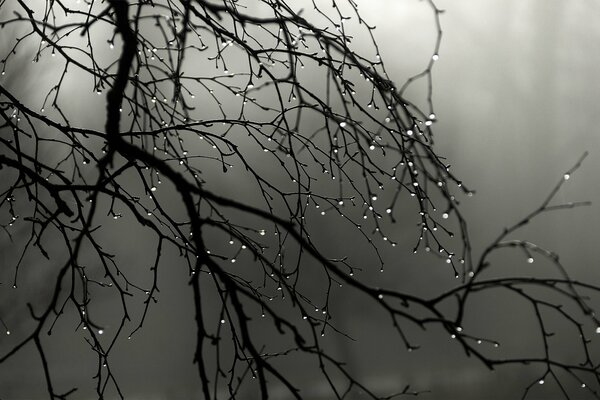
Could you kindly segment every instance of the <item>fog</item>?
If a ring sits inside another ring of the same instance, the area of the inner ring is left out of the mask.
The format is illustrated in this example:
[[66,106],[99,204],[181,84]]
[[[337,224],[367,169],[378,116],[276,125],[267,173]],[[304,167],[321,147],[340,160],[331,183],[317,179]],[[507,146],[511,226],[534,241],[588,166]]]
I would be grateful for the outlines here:
[[[453,170],[476,194],[461,200],[461,208],[469,224],[475,256],[506,227],[538,207],[567,170],[588,150],[589,156],[555,198],[556,203],[591,200],[592,206],[546,214],[519,232],[517,236],[558,252],[574,279],[600,285],[596,246],[600,235],[600,134],[600,86],[597,75],[600,60],[600,3],[596,1],[520,0],[438,0],[443,31],[442,45],[432,74],[436,120],[434,132],[438,153],[446,157]],[[418,351],[407,352],[382,311],[342,288],[331,306],[335,324],[355,340],[332,334],[324,338],[329,349],[348,363],[349,370],[363,379],[366,385],[384,393],[397,391],[408,385],[423,399],[516,399],[540,370],[508,367],[490,371],[475,359],[469,358],[445,332],[407,327],[407,331],[421,347]],[[112,360],[126,399],[201,399],[200,382],[192,362],[195,334],[193,305],[188,297],[187,270],[179,267],[175,250],[167,251],[165,266],[161,271],[161,290],[157,304],[153,304],[144,329],[131,340],[120,341]],[[390,76],[400,84],[428,64],[436,41],[432,12],[425,1],[358,0],[363,17],[376,27],[375,35]],[[414,243],[413,227],[398,223],[392,233],[403,245],[401,251],[385,249],[383,255],[389,267],[384,278],[368,272],[364,278],[392,288],[426,295],[455,284],[454,276],[439,273],[442,262],[411,254],[410,245]],[[504,338],[503,351],[515,353],[536,345],[534,323],[526,318],[519,304],[500,297],[483,299],[471,312],[473,331]],[[94,398],[95,359],[87,344],[72,332],[73,326],[64,323],[52,337],[50,357],[54,375],[60,387],[81,386],[74,398]],[[45,384],[34,348],[0,366],[0,399],[44,399]],[[127,247],[119,261],[125,264],[151,262],[155,244],[137,228],[122,222],[116,235],[104,237],[107,248]],[[290,370],[308,398],[318,399],[330,396],[310,361],[292,356],[280,365]],[[352,239],[325,223],[315,235],[325,241],[331,255],[351,254],[366,265],[372,256],[352,247]],[[508,256],[494,260],[509,272],[530,268],[532,273],[544,273],[545,264],[528,265],[523,256]],[[559,388],[547,384],[531,393],[531,398],[560,398]],[[218,182],[222,191],[235,197],[245,181]],[[14,337],[29,327],[7,310]],[[13,260],[14,250],[2,244],[1,267]],[[28,277],[43,296],[44,278],[30,271]],[[418,83],[408,94],[423,104],[424,85]],[[291,399],[286,391],[273,386],[273,399]],[[114,305],[107,300],[97,312],[109,316]],[[103,123],[82,111],[81,118],[94,125]],[[258,399],[258,393],[248,390],[239,398]],[[87,113],[103,106],[96,98]],[[219,310],[207,311],[207,318],[217,318]],[[569,345],[559,346],[559,351],[570,352]],[[580,399],[590,398],[590,393],[582,391]],[[22,91],[39,90],[24,85]]]

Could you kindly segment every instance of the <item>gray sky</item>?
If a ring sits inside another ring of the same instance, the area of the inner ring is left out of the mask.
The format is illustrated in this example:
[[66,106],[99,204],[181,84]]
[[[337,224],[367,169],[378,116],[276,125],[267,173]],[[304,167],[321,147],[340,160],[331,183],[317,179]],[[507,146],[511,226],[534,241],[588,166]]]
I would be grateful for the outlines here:
[[[589,200],[594,203],[590,207],[546,215],[518,236],[558,251],[571,274],[578,279],[600,285],[596,251],[600,222],[599,202],[600,136],[597,132],[600,116],[600,87],[596,73],[600,60],[600,3],[595,1],[501,0],[442,0],[437,5],[446,11],[442,17],[444,36],[439,58],[434,71],[434,102],[438,123],[434,126],[439,153],[447,157],[454,170],[478,194],[463,201],[462,210],[469,221],[475,252],[506,226],[535,208],[584,151],[591,152],[581,169],[567,183],[555,200],[563,202]],[[357,340],[351,343],[336,335],[326,338],[333,352],[348,359],[349,367],[372,386],[387,391],[409,384],[416,390],[429,390],[422,399],[473,399],[514,398],[536,373],[522,369],[489,372],[474,360],[467,359],[451,339],[440,333],[408,329],[424,348],[409,354],[403,349],[384,316],[357,297],[343,291],[335,308],[337,324]],[[199,383],[191,360],[194,343],[193,308],[187,297],[186,271],[165,266],[159,304],[154,305],[143,332],[115,350],[115,363],[128,399],[175,399],[200,398]],[[387,0],[359,1],[365,19],[378,26],[376,33],[389,74],[400,83],[429,61],[434,42],[431,11],[424,2]],[[87,381],[76,398],[93,398],[91,379],[94,373],[94,360],[84,342],[66,326],[62,335],[53,335],[51,358],[57,365],[54,371],[58,382]],[[532,346],[530,335],[531,323],[513,309],[519,304],[505,303],[508,309],[494,306],[505,301],[500,297],[481,303],[471,322],[474,330],[492,331],[499,337],[507,337],[509,352]],[[430,274],[438,267],[423,259],[386,251],[384,255],[389,263],[404,266],[386,271],[385,285],[425,293],[452,284],[452,278]],[[0,366],[0,399],[42,398],[44,384],[34,351],[28,351],[20,358]],[[139,236],[134,228],[122,226],[134,251],[122,256],[125,263],[147,258],[148,237]],[[309,363],[292,359],[285,363],[316,399],[323,394],[320,385],[313,385]],[[522,257],[508,257],[497,261],[510,271],[514,268],[544,268],[527,265]],[[335,227],[323,227],[324,233],[332,235],[330,249],[344,251],[344,241],[335,238]],[[532,398],[554,398],[558,389],[545,385]],[[410,229],[398,224],[396,234],[403,238]],[[516,320],[524,326],[510,338]],[[111,303],[106,302],[99,313],[110,313]],[[113,237],[116,247],[121,238]]]

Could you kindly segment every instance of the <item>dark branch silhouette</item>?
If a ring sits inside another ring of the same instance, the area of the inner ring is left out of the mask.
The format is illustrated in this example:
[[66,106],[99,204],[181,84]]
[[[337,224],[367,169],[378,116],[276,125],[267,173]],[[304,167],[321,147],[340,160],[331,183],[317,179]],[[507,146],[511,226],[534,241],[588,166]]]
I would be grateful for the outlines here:
[[[56,387],[44,338],[66,319],[82,335],[97,358],[95,383],[98,399],[116,395],[126,399],[110,361],[118,343],[136,337],[157,300],[167,251],[177,251],[180,267],[187,268],[197,330],[193,357],[204,398],[236,398],[244,387],[253,387],[266,399],[275,385],[285,387],[291,398],[307,398],[291,371],[279,367],[281,357],[313,356],[333,398],[351,398],[358,390],[373,399],[420,395],[409,386],[391,395],[370,387],[327,351],[322,336],[327,333],[350,334],[337,328],[329,307],[338,286],[345,285],[386,312],[401,344],[411,351],[419,348],[406,326],[445,331],[468,355],[490,369],[506,365],[525,365],[542,373],[522,392],[525,399],[535,385],[553,382],[565,398],[576,398],[581,391],[600,399],[600,369],[589,338],[600,330],[592,305],[600,291],[596,285],[571,279],[557,254],[513,235],[545,212],[582,206],[587,203],[554,204],[555,195],[581,164],[581,160],[570,169],[536,210],[505,230],[476,257],[471,247],[466,222],[459,209],[459,198],[472,195],[433,146],[432,69],[438,57],[442,34],[439,8],[430,0],[437,36],[429,64],[399,88],[386,71],[371,26],[362,18],[355,0],[312,1],[312,9],[300,10],[285,0],[238,1],[158,0],[93,2],[0,0],[2,39],[0,98],[0,246],[19,248],[18,258],[1,267],[13,277],[0,286],[3,301],[18,297],[29,281],[19,273],[28,254],[43,256],[33,268],[55,267],[42,301],[28,302],[25,328],[10,336],[7,304],[0,307],[0,320],[11,340],[0,340],[0,364],[18,356],[32,346],[36,348],[50,399],[76,398],[77,381],[69,388]],[[373,268],[384,271],[381,246],[402,247],[386,233],[396,221],[416,225],[414,252],[422,250],[445,261],[457,284],[430,297],[370,285],[357,272]],[[516,356],[502,354],[500,339],[472,333],[466,320],[476,300],[502,292],[527,303],[542,350]],[[146,264],[124,266],[103,242],[107,235],[119,234],[112,220],[122,219],[152,234],[150,280],[137,281]],[[316,240],[323,225],[332,224],[359,236],[370,250],[374,265],[362,265],[350,257],[332,258],[326,244]],[[54,86],[31,101],[18,86],[27,78],[27,56],[37,63],[52,61],[61,68]],[[523,252],[528,261],[546,259],[557,274],[545,276],[506,275],[494,255],[507,249]],[[565,360],[556,354],[552,328],[557,321],[573,330],[562,342],[584,356],[579,360]],[[98,93],[104,108],[94,110],[102,124],[85,122],[76,103],[87,101],[83,91]],[[107,331],[104,319],[95,317],[98,297],[115,297],[121,306],[111,312],[118,325]],[[287,342],[285,349],[269,346],[256,326],[263,317]],[[406,89],[423,78],[427,84],[425,109],[406,97]],[[244,183],[233,197],[223,180],[232,174]],[[354,48],[355,32],[369,39],[369,47]],[[316,297],[312,288],[316,276],[325,290]]]

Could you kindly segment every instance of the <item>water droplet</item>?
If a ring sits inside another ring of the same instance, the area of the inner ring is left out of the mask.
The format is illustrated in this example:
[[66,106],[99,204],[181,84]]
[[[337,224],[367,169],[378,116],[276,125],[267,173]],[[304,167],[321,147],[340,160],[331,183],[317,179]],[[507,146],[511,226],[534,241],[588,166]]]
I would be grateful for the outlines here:
[[541,385],[542,385],[546,382],[542,379],[541,380],[540,379],[538,383]]
[[434,54],[432,57],[432,58],[433,61],[437,61],[439,59],[439,55],[438,54]]
[[153,186],[149,189],[153,192],[154,192],[158,189],[154,186]]
[[448,219],[449,215],[448,213],[443,213],[442,216],[443,219]]
[[570,178],[570,174],[564,174],[564,180],[569,180]]
[[343,128],[347,126],[347,123],[345,122],[340,122],[339,125],[342,129]]
[[527,260],[527,262],[531,264],[532,263],[534,262],[534,259],[531,257],[530,256]]
[[101,329],[99,331],[98,329],[98,334],[101,335],[105,332]]

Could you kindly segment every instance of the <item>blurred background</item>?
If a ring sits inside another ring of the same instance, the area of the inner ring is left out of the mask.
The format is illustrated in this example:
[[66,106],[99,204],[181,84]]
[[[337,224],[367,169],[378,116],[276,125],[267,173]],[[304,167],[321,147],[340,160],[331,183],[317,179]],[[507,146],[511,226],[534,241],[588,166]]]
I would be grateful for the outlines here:
[[[443,41],[433,73],[436,141],[438,153],[446,157],[457,175],[477,194],[462,200],[462,211],[469,222],[475,256],[504,228],[538,207],[558,181],[586,150],[591,154],[558,195],[555,202],[592,200],[592,206],[545,215],[515,235],[556,251],[574,279],[600,284],[597,248],[600,235],[600,136],[597,131],[600,120],[600,81],[597,67],[600,63],[600,3],[592,0],[568,1],[553,0],[441,0],[436,3],[442,10]],[[497,399],[520,398],[523,387],[536,378],[541,370],[510,367],[493,372],[466,356],[445,333],[408,328],[408,332],[422,348],[410,353],[403,348],[385,315],[359,298],[341,290],[332,307],[335,324],[355,338],[354,342],[333,334],[325,338],[332,352],[347,360],[349,369],[364,380],[368,386],[384,393],[397,391],[409,384],[424,399]],[[187,270],[177,267],[175,254],[168,254],[161,289],[159,301],[152,309],[143,331],[133,340],[120,343],[113,360],[127,399],[182,399],[201,398],[196,370],[191,363],[195,332],[192,303],[180,296],[187,288]],[[390,76],[400,84],[423,69],[432,56],[436,35],[432,11],[426,1],[358,0],[364,18],[377,27],[375,35]],[[503,339],[503,347],[509,354],[536,348],[533,323],[518,305],[500,297],[483,300],[473,309],[469,328]],[[455,284],[452,274],[433,274],[444,262],[410,254],[409,246],[400,246],[402,250],[385,249],[383,255],[388,266],[384,280],[365,271],[365,280],[384,282],[386,286],[425,295]],[[56,379],[69,388],[69,382],[90,381],[95,372],[94,358],[84,340],[73,340],[68,325],[52,337],[52,360]],[[0,399],[42,399],[45,388],[36,353],[31,349],[0,367]],[[284,364],[307,391],[308,398],[329,398],[326,389],[316,379],[308,361],[291,357]],[[126,264],[147,258],[148,240],[133,228],[122,224],[120,230],[128,239],[127,246],[132,250],[120,259]],[[498,268],[543,273],[544,265],[527,265],[524,256],[497,258]],[[347,241],[336,239],[336,226],[324,226],[321,232],[332,252],[346,252]],[[402,243],[414,243],[413,227],[395,224],[393,234]],[[557,386],[536,387],[531,398],[560,398]],[[418,82],[409,92],[409,97],[420,101],[426,87]],[[93,398],[92,383],[78,390],[76,398]],[[107,247],[120,245],[123,236],[106,237]],[[27,328],[13,319],[15,335]],[[287,398],[287,392],[275,390],[273,398]],[[571,343],[556,345],[569,354]],[[257,398],[257,394],[249,391],[239,398]],[[6,252],[0,258],[2,264],[13,258]],[[110,314],[110,301],[98,312]],[[23,83],[23,90],[37,90]],[[363,263],[368,264],[370,255],[364,255]],[[583,390],[580,399],[590,398]],[[101,101],[89,107],[103,107]],[[0,342],[10,340],[2,335]]]

